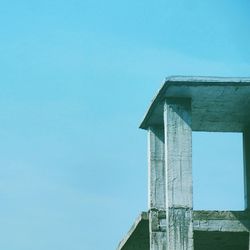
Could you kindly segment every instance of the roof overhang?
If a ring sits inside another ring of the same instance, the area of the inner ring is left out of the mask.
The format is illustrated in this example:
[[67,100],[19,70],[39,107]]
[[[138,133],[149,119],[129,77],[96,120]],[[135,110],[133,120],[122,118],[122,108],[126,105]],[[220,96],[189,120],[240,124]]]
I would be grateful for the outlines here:
[[163,126],[163,111],[165,100],[168,98],[187,98],[191,99],[192,111],[192,131],[225,132],[241,132],[250,126],[250,78],[214,77],[196,77],[174,76],[172,77],[168,77],[152,102],[140,126],[143,129],[147,129],[151,126]]

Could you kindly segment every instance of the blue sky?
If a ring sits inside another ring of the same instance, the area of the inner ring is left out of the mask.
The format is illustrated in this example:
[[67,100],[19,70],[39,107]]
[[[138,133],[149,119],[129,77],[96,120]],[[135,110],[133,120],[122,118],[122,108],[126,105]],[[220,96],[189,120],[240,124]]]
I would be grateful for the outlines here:
[[[249,76],[250,64],[249,1],[182,0],[136,1],[58,0],[28,1],[7,0],[1,1],[0,14],[1,31],[0,48],[0,125],[0,165],[1,233],[0,249],[11,250],[81,250],[113,250],[141,210],[147,210],[147,152],[146,132],[137,128],[151,100],[167,75]],[[243,209],[242,159],[241,138],[240,134],[224,135],[194,134],[194,203],[196,208],[219,209]],[[211,157],[207,156],[206,151],[210,150]],[[207,180],[214,181],[212,186]]]

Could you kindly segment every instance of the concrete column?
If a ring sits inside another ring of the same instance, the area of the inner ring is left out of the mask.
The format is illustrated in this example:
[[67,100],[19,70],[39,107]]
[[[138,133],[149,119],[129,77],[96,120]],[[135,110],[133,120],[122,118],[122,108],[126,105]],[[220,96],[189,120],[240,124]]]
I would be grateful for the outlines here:
[[244,195],[245,205],[245,209],[250,209],[250,129],[246,129],[243,133],[243,151],[244,169]]
[[167,243],[168,241],[167,250],[193,250],[193,227],[192,222],[193,200],[192,173],[192,140],[191,117],[191,100],[182,98],[170,98],[166,100],[164,107],[164,116],[165,136],[166,140],[165,147],[166,182],[167,195],[166,204]]
[[148,190],[149,220],[150,242],[150,250],[166,250],[166,221],[166,215],[165,211],[166,205],[166,189],[165,180],[166,182],[165,173],[165,156],[164,127],[156,127],[150,127],[148,131],[148,173],[149,179]]

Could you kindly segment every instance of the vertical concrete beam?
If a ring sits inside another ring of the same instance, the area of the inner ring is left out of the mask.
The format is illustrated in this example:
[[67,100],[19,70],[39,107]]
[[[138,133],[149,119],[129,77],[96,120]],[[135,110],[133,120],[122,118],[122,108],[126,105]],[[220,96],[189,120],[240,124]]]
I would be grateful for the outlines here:
[[244,170],[244,195],[245,205],[245,209],[250,209],[250,129],[246,129],[243,133],[243,152]]
[[155,126],[148,129],[148,174],[149,178],[148,182],[148,192],[149,220],[150,242],[150,250],[167,250],[166,245],[167,241],[166,234],[166,227],[164,222],[166,222],[165,216],[166,202],[166,197],[165,158],[165,148],[164,131],[164,127],[159,127]]
[[149,195],[148,199],[149,203],[149,209],[154,209],[152,208],[160,209],[164,210],[166,206],[166,198],[165,191],[166,193],[165,178],[165,148],[164,131],[164,127],[150,127],[148,131],[148,164],[149,170],[148,168],[149,183],[148,187],[149,187],[148,193]]
[[192,220],[193,202],[192,167],[192,140],[191,117],[191,100],[182,98],[170,98],[166,100],[164,107],[164,116],[165,136],[166,140],[165,147],[166,182],[167,193],[166,197],[167,235],[167,250],[193,250],[193,229]]

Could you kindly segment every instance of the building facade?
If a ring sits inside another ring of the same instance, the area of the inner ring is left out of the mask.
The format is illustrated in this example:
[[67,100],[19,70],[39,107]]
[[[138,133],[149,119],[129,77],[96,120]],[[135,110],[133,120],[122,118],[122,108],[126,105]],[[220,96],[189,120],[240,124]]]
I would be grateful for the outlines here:
[[[250,78],[226,78],[204,77],[178,77],[168,77],[151,104],[140,126],[148,132],[148,212],[142,212],[133,225],[128,233],[120,243],[116,250],[250,250],[249,241],[250,219],[250,102]],[[192,152],[192,131],[223,132],[241,132],[243,136],[244,165],[245,211],[193,211]]]

